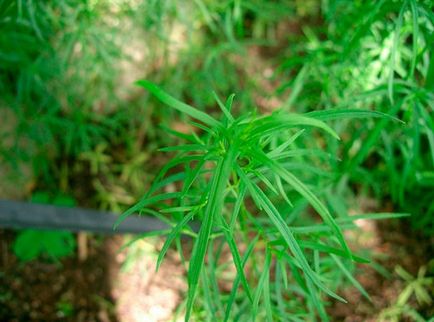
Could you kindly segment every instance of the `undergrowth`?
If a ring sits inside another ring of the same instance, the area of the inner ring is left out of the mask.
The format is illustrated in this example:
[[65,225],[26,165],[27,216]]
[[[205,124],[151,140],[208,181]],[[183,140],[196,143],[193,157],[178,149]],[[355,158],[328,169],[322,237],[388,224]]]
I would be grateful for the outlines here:
[[375,195],[378,200],[391,199],[398,209],[413,213],[411,220],[413,227],[430,235],[433,231],[434,200],[433,189],[434,149],[433,122],[434,104],[433,88],[434,71],[432,62],[434,21],[431,2],[407,0],[395,1],[362,2],[348,6],[335,0],[321,7],[325,26],[305,26],[303,35],[293,39],[297,45],[288,47],[280,67],[281,76],[291,75],[290,80],[281,84],[280,92],[289,86],[293,90],[283,105],[287,110],[296,107],[298,111],[306,111],[314,106],[318,109],[341,108],[367,108],[398,117],[407,124],[403,127],[386,121],[353,123],[351,132],[341,122],[342,132],[347,138],[344,147],[328,144],[328,152],[340,155],[344,162],[336,165],[344,175],[341,179],[361,186]]

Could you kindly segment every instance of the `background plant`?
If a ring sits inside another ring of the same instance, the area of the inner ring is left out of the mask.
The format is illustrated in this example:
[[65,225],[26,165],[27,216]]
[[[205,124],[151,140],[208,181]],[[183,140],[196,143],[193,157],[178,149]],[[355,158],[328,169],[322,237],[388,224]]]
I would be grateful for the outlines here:
[[[72,233],[65,231],[54,231],[44,230],[26,229],[19,232],[13,246],[14,254],[23,262],[45,257],[49,260],[58,262],[64,257],[72,255],[76,246],[76,243]],[[33,195],[31,200],[33,203],[50,204],[66,207],[71,207],[75,206],[75,200],[70,197],[64,195],[50,196],[50,194],[46,192],[38,192]]]
[[[293,76],[289,82],[282,85],[282,89],[290,86],[294,89],[284,105],[288,109],[294,108],[303,111],[314,106],[319,109],[326,109],[338,106],[344,108],[362,107],[384,112],[402,119],[407,125],[403,128],[386,121],[355,123],[349,125],[355,129],[349,132],[347,127],[341,127],[348,139],[342,149],[335,144],[327,144],[331,153],[341,155],[344,162],[336,164],[345,175],[341,179],[370,188],[379,199],[391,198],[399,209],[412,212],[412,221],[415,227],[422,229],[428,234],[432,233],[433,200],[432,189],[432,171],[434,167],[433,110],[432,64],[431,60],[433,48],[432,40],[434,21],[430,4],[422,1],[382,1],[374,3],[360,3],[348,6],[333,0],[320,8],[326,26],[311,26],[304,28],[302,36],[306,41],[295,40],[300,44],[288,48],[287,57],[280,67],[284,73]],[[411,201],[416,196],[423,196],[416,205]]]
[[432,304],[432,300],[430,292],[432,288],[434,281],[432,277],[427,276],[427,267],[423,266],[420,268],[416,277],[414,277],[398,265],[395,269],[395,271],[405,282],[405,287],[400,294],[396,302],[390,307],[382,311],[379,318],[380,321],[398,321],[405,317],[409,317],[416,321],[425,321],[424,317],[415,310],[413,305],[410,304],[411,298],[414,297],[419,305],[424,306],[428,306]]

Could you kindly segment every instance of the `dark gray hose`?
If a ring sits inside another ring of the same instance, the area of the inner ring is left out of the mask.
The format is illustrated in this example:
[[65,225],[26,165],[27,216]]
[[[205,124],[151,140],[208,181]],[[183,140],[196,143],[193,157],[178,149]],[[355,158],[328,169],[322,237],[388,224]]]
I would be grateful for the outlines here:
[[139,234],[159,230],[167,229],[168,226],[156,218],[145,216],[131,216],[127,218],[113,231],[113,227],[118,215],[113,213],[91,210],[80,208],[71,208],[12,201],[0,200],[0,227],[19,229],[25,228],[40,229],[65,230],[77,232],[78,231],[85,231],[109,234],[118,233],[128,233]]

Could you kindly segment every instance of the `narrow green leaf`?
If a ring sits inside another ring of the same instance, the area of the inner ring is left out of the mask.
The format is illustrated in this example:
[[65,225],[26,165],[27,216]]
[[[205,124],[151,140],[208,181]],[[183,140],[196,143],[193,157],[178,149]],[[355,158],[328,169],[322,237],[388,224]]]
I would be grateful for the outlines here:
[[303,66],[295,78],[293,85],[292,85],[290,94],[288,98],[285,102],[282,108],[283,109],[287,111],[289,111],[292,107],[294,103],[303,89],[303,87],[309,66],[308,64],[304,64]]
[[326,109],[328,110],[323,110],[310,112],[305,114],[306,115],[313,118],[324,121],[345,119],[346,118],[371,118],[371,117],[388,119],[399,122],[404,123],[404,122],[392,115],[385,113],[377,111],[364,110],[360,109]]
[[272,203],[260,188],[255,184],[250,182],[242,170],[238,166],[237,172],[250,192],[252,196],[257,196],[253,199],[260,203],[260,204],[284,239],[290,250],[302,268],[307,277],[311,279],[314,284],[316,285],[326,293],[335,298],[343,302],[347,302],[343,298],[339,296],[326,287],[317,277],[309,265],[307,260],[304,254],[296,240],[279,213]]
[[285,289],[289,288],[288,287],[288,276],[285,263],[284,261],[279,261],[278,264],[279,268],[280,266],[280,271],[282,275],[283,284]]
[[298,131],[282,144],[277,147],[267,154],[270,158],[273,158],[277,156],[281,153],[285,151],[285,149],[295,141],[305,130],[303,129]]
[[[269,322],[273,322],[272,306],[271,302],[270,285],[270,269],[271,259],[270,257],[270,261],[267,257],[269,256],[271,257],[271,255],[266,254],[266,259],[267,272],[265,278],[263,285],[264,302],[267,320]],[[267,263],[267,261],[269,261],[270,263]],[[272,252],[267,252],[270,253]]]
[[[236,295],[241,278],[240,273],[239,275],[238,271],[235,279],[233,283],[232,289],[229,297],[225,313],[225,317],[224,322],[227,322],[229,319],[231,311],[231,309],[235,300]],[[242,268],[244,269],[245,266],[259,238],[259,235],[256,235],[254,239],[250,242],[244,255],[242,259]]]
[[388,87],[388,91],[389,99],[392,105],[394,105],[394,76],[396,60],[396,55],[398,51],[400,36],[403,20],[403,16],[407,6],[407,2],[404,2],[400,11],[396,24],[394,35],[393,42],[390,55],[391,55],[390,60],[389,72]]
[[235,95],[236,94],[231,94],[227,99],[225,105],[228,111],[230,112],[232,109],[233,102]]
[[211,294],[211,288],[208,276],[206,272],[206,267],[203,267],[200,273],[201,275],[202,285],[203,295],[204,295],[203,299],[205,303],[208,310],[207,310],[211,315],[212,322],[216,320],[216,313],[215,302]]
[[187,176],[184,181],[183,189],[182,191],[181,198],[184,198],[197,178],[202,171],[203,166],[205,165],[206,159],[207,158],[202,158],[194,168]]
[[289,205],[292,209],[293,205],[289,198],[284,190],[283,185],[281,179],[278,175],[273,176],[275,177],[276,184],[278,188],[280,194],[288,205]]
[[[291,227],[291,231],[295,234],[310,234],[327,233],[332,232],[332,228],[328,226],[323,224],[317,224],[315,225],[299,227]],[[350,223],[351,224],[340,224],[341,229],[353,229],[355,228],[354,224]]]
[[168,234],[172,230],[168,229],[163,229],[165,230],[157,230],[151,231],[137,235],[135,235],[132,239],[128,241],[119,248],[116,252],[116,254],[123,252],[124,250],[128,248],[133,244],[139,240],[141,240],[148,237],[162,236]]
[[140,80],[136,82],[136,84],[145,88],[155,95],[159,100],[167,105],[200,121],[209,126],[214,127],[221,127],[222,125],[221,123],[209,115],[199,110],[176,99],[168,94],[158,86],[151,82],[146,80]]
[[[254,297],[252,311],[252,317],[255,322],[256,318],[258,310],[259,302],[264,286],[264,285],[269,277],[269,271],[271,263],[271,253],[268,249],[266,250],[264,266],[257,285]],[[266,303],[265,305],[271,305]]]
[[198,143],[196,139],[193,135],[183,133],[172,129],[164,125],[160,125],[160,127],[165,131],[163,132],[171,134],[174,136],[187,141],[194,143]]
[[240,184],[239,189],[238,197],[234,206],[231,217],[229,227],[232,235],[235,227],[236,220],[240,211],[242,204],[243,204],[246,191],[246,188],[244,184]]
[[[220,239],[210,239],[209,249],[213,250],[207,253],[207,263],[204,267],[208,273],[211,289],[211,293],[213,297],[213,301],[218,313],[224,311],[221,298],[221,292],[218,283],[219,280],[217,276],[219,270],[219,266],[218,264],[222,254],[223,248],[225,244],[224,240]],[[216,241],[218,244],[216,250],[214,246]]]
[[285,280],[284,279],[281,266],[285,264],[284,263],[281,259],[276,262],[275,269],[275,283],[277,307],[282,320],[286,322],[287,321],[286,314],[285,304],[286,300],[285,301],[283,297],[283,293],[282,280]]
[[290,185],[299,193],[312,205],[322,218],[326,224],[330,226],[332,230],[335,234],[339,241],[343,249],[351,256],[351,252],[345,240],[342,232],[339,226],[338,226],[326,207],[300,180],[289,172],[278,163],[275,161],[270,159],[261,151],[255,151],[254,154],[258,161],[267,166],[274,172],[278,175]]
[[277,195],[279,194],[276,189],[275,189],[273,185],[262,173],[258,171],[252,170],[252,173],[264,183],[270,191]]
[[[163,178],[169,170],[175,167],[180,164],[188,164],[193,161],[200,161],[205,157],[202,155],[189,155],[187,156],[178,156],[172,159],[167,163],[164,166],[159,172],[153,182],[146,196],[147,196],[153,193],[157,190],[163,187],[168,184],[172,183],[176,181],[185,179],[185,174],[178,176],[180,177],[171,176],[172,180],[163,179]],[[161,183],[164,182],[164,184]]]
[[150,196],[154,193],[162,188],[175,182],[181,181],[185,179],[186,176],[184,172],[178,172],[163,179],[161,174],[160,172],[154,180],[150,188],[147,192],[142,198],[143,199],[144,199]]
[[338,257],[332,254],[331,256],[338,266],[339,268],[347,278],[360,293],[364,296],[370,301],[371,301],[371,299],[369,295],[360,283],[355,279],[342,262]]
[[229,246],[235,266],[239,275],[246,294],[250,301],[252,301],[251,291],[244,272],[243,267],[238,249],[234,238],[230,231],[229,227],[226,222],[222,215],[220,218],[220,223],[222,226],[225,239]]
[[154,204],[155,203],[159,201],[177,198],[180,194],[179,192],[174,192],[176,193],[166,193],[158,195],[152,197],[148,197],[141,200],[137,203],[131,207],[119,216],[114,225],[114,230],[120,225],[123,220],[134,213],[138,212],[143,208],[148,205]]
[[156,266],[156,271],[158,271],[161,264],[172,242],[181,232],[187,224],[193,217],[195,213],[193,211],[189,213],[175,226],[167,237],[165,242],[162,248],[159,253]]
[[159,151],[164,152],[182,151],[186,152],[199,151],[206,151],[207,149],[207,147],[203,145],[197,144],[188,144],[184,145],[179,145],[161,148],[160,147]]
[[417,60],[418,48],[419,33],[418,20],[418,13],[417,2],[414,0],[409,0],[411,12],[412,12],[412,20],[413,32],[412,43],[413,41],[412,48],[412,57],[410,71],[408,77],[412,77],[414,74],[415,69]]
[[187,123],[189,123],[189,124],[198,128],[211,135],[215,135],[215,134],[214,130],[200,123],[194,122],[195,121],[191,121]]
[[165,208],[160,210],[161,213],[171,213],[188,212],[193,210],[199,207],[197,206],[199,205],[194,205],[192,206],[181,206]]
[[317,291],[314,286],[310,280],[306,280],[306,285],[308,289],[310,297],[309,297],[312,302],[314,308],[315,308],[319,315],[322,321],[326,322],[330,320],[329,319],[324,307],[323,303],[319,296]]
[[214,98],[216,101],[218,105],[228,120],[230,124],[234,122],[234,119],[230,112],[220,99],[217,94],[217,93],[213,91],[212,93],[213,93]]
[[355,261],[361,263],[368,263],[371,261],[369,260],[355,255],[351,255],[353,256],[349,258],[347,253],[339,249],[333,247],[318,243],[309,241],[300,241],[300,246],[303,247],[312,249],[329,254],[335,254],[345,258],[354,260]]
[[264,137],[283,130],[293,128],[299,126],[306,126],[319,128],[323,130],[331,135],[337,139],[340,139],[336,132],[325,123],[320,120],[305,115],[291,114],[287,113],[283,114],[277,112],[269,116],[259,118],[255,120],[252,124],[254,128],[250,135],[250,140],[256,140],[260,137]]
[[[355,168],[365,160],[370,150],[374,147],[380,136],[387,124],[387,119],[383,119],[377,123],[374,129],[370,131],[367,137],[363,140],[362,145],[359,149],[354,157],[349,160],[348,171],[349,173],[353,172]],[[404,101],[402,100],[397,102],[389,112],[389,114],[392,118],[400,110]]]
[[366,213],[364,214],[352,215],[350,216],[337,218],[336,221],[340,223],[345,223],[354,222],[354,221],[363,219],[370,220],[376,220],[393,219],[405,217],[412,215],[408,213]]
[[185,321],[189,321],[191,314],[194,302],[199,279],[205,256],[208,246],[208,242],[211,234],[212,228],[215,218],[221,216],[223,205],[225,188],[231,173],[231,169],[236,158],[236,147],[230,146],[223,159],[219,160],[214,174],[212,178],[211,187],[209,194],[209,198],[205,210],[201,228],[198,237],[195,242],[193,249],[189,266],[188,277],[188,281],[189,287],[187,297],[187,301]]

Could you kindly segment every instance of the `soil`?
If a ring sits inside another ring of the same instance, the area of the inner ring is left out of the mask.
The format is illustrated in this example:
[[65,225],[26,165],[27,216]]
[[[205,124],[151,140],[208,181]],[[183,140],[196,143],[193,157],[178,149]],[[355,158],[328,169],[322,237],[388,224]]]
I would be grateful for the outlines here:
[[[118,252],[125,240],[122,236],[103,237],[94,235],[88,238],[87,258],[81,261],[77,257],[67,258],[58,263],[41,260],[24,263],[19,262],[11,250],[15,234],[13,231],[1,230],[0,235],[0,321],[87,321],[115,322],[164,321],[172,320],[173,313],[185,294],[186,286],[183,277],[185,271],[175,255],[169,253],[159,272],[155,274],[156,246],[162,241],[154,240],[150,243],[141,240],[135,245],[134,254],[135,260],[128,264],[129,257],[126,251]],[[377,256],[377,262],[383,266],[392,273],[396,265],[400,265],[414,276],[422,265],[426,265],[432,257],[434,244],[432,238],[423,238],[410,230],[405,222],[395,221],[381,221],[376,223],[364,222],[360,226],[368,238],[365,245],[371,248]],[[362,265],[357,278],[372,298],[372,303],[365,299],[358,291],[351,287],[343,289],[338,293],[348,300],[350,304],[333,303],[328,310],[334,321],[377,321],[379,312],[393,304],[405,285],[396,274],[387,279],[368,265]],[[427,317],[434,315],[433,307],[419,307],[419,312]],[[419,306],[414,302],[414,308]]]
[[18,322],[25,321],[38,321],[115,322],[119,321],[134,322],[144,321],[153,322],[170,320],[182,297],[185,287],[183,280],[183,269],[176,257],[169,254],[157,274],[155,270],[155,245],[148,245],[145,251],[140,247],[142,253],[127,270],[121,265],[129,259],[127,251],[118,252],[124,241],[124,237],[120,236],[103,237],[94,235],[88,239],[87,259],[81,260],[76,257],[63,259],[59,264],[43,260],[39,260],[21,264],[12,251],[12,245],[16,232],[0,229],[0,321]]
[[[371,302],[362,296],[354,287],[345,288],[338,293],[348,300],[348,304],[336,302],[329,308],[329,314],[333,317],[332,321],[365,322],[371,322],[378,321],[378,316],[380,312],[396,303],[398,297],[406,285],[394,270],[399,265],[413,276],[417,276],[419,269],[423,266],[430,266],[434,257],[434,237],[427,237],[410,229],[411,224],[403,220],[384,220],[386,221],[370,222],[366,221],[362,228],[364,234],[369,234],[369,240],[366,244],[373,252],[374,261],[390,272],[392,276],[386,277],[369,265],[362,265],[360,270],[356,276],[357,279],[371,297]],[[434,316],[434,308],[427,305],[421,305],[416,302],[413,295],[411,299],[411,306],[427,319]],[[428,267],[428,276],[433,276],[434,270]],[[430,289],[431,297],[434,297],[434,289]],[[409,319],[404,321],[414,321]]]
[[40,260],[21,264],[11,250],[15,232],[2,230],[0,234],[1,252],[0,263],[1,267],[0,284],[0,321],[20,321],[116,321],[113,312],[113,300],[110,293],[110,282],[106,273],[109,261],[105,243],[96,238],[91,241],[90,249],[87,260],[80,261],[76,258],[67,258],[58,263]]
[[[87,235],[85,251],[78,249],[76,256],[63,259],[57,263],[43,259],[26,263],[20,263],[12,251],[12,245],[17,232],[9,230],[0,230],[0,321],[20,322],[25,321],[132,322],[146,322],[169,321],[173,318],[175,310],[185,296],[185,271],[176,255],[169,252],[158,273],[154,272],[157,253],[162,241],[154,238],[151,242],[140,241],[135,244],[133,253],[119,250],[126,240],[124,236],[113,236]],[[332,301],[328,310],[332,321],[346,321],[350,322],[367,321],[377,321],[380,312],[394,304],[405,286],[404,282],[393,271],[398,264],[415,277],[420,267],[428,264],[434,257],[434,238],[420,235],[410,229],[410,224],[402,220],[391,220],[387,221],[360,221],[361,234],[346,236],[353,240],[355,245],[362,245],[373,252],[373,258],[393,275],[387,279],[369,265],[360,265],[357,278],[371,297],[371,302],[366,299],[353,287],[345,288],[337,292],[349,301],[348,305]],[[425,317],[434,316],[434,307],[420,306],[413,298],[411,304]],[[379,210],[375,202],[368,206],[368,202],[364,201],[366,212]],[[387,212],[394,209],[382,209]]]

